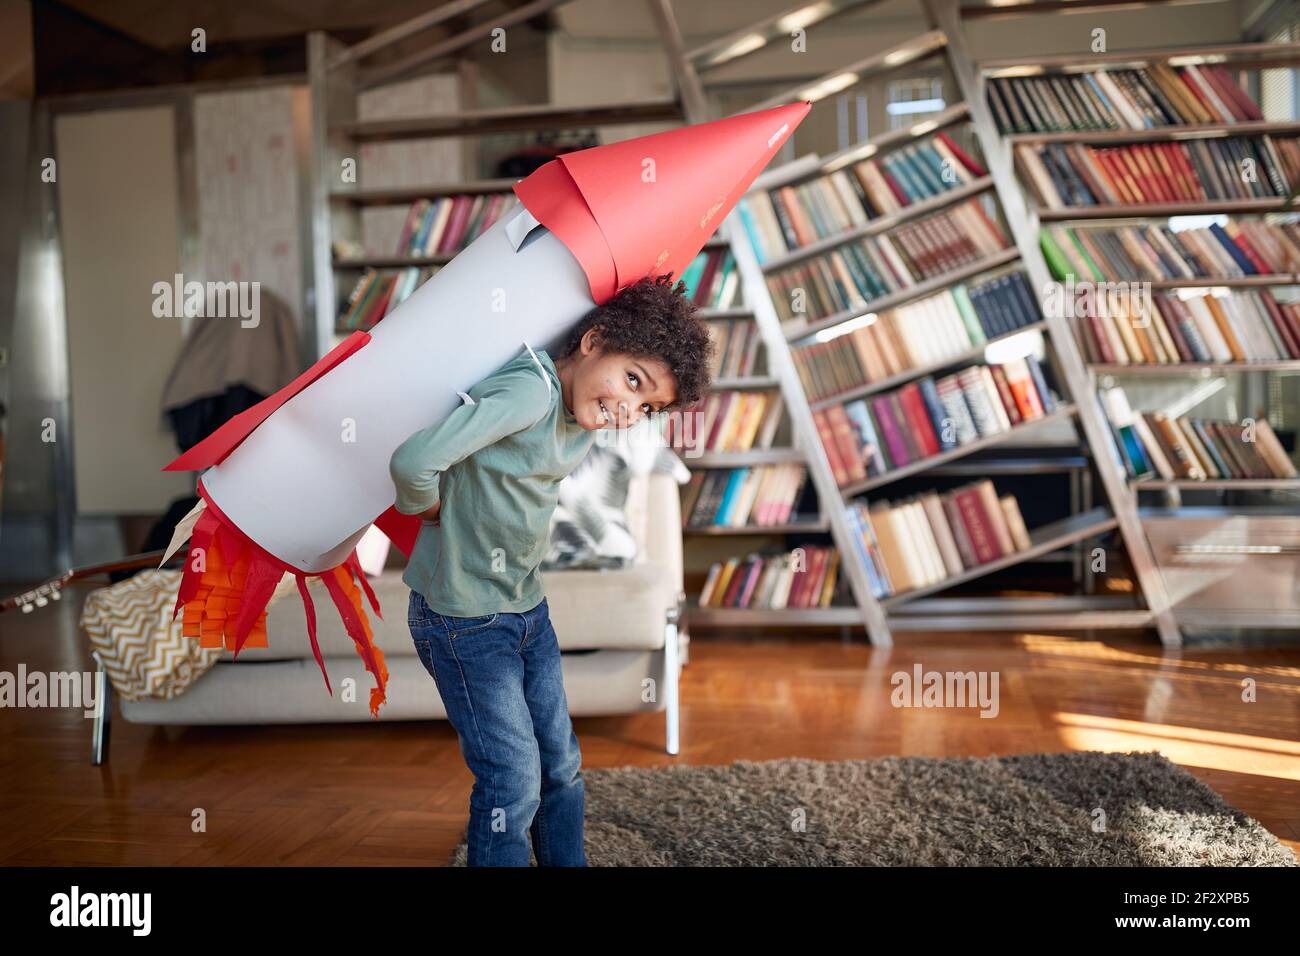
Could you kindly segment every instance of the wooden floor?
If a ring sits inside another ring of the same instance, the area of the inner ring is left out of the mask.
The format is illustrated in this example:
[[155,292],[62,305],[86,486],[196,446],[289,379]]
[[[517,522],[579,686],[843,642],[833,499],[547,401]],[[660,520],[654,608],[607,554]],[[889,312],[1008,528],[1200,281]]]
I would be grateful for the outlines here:
[[[900,635],[894,649],[882,652],[832,633],[758,637],[696,633],[682,680],[682,751],[676,758],[665,754],[663,715],[575,720],[587,768],[724,763],[796,756],[829,760],[895,755],[956,756],[1087,750],[1158,750],[1189,770],[1300,853],[1300,646],[1162,654],[1154,638],[1105,636],[1097,639],[1035,635]],[[145,727],[114,720],[111,761],[100,768],[89,764],[89,721],[77,710],[0,708],[0,863],[10,865],[434,865],[446,861],[464,828],[471,780],[450,727],[443,722],[232,728]],[[0,616],[0,671],[92,669],[76,625],[81,598],[75,594],[43,612]],[[999,672],[1000,714],[981,719],[975,709],[894,709],[890,676],[919,662],[926,669]],[[1257,701],[1242,702],[1242,681],[1254,679]],[[206,832],[192,831],[197,810],[206,817]]]

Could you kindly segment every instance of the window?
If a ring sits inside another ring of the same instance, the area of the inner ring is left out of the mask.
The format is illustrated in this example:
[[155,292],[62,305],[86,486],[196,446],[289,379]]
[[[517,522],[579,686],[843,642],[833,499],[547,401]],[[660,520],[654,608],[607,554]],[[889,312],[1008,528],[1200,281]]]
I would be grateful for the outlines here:
[[836,124],[837,150],[842,150],[869,139],[868,100],[866,95],[861,93],[846,93],[836,96]]
[[890,131],[908,126],[925,117],[945,109],[941,79],[937,77],[919,77],[890,81],[887,86],[886,109]]
[[[1299,87],[1300,71],[1293,67],[1260,70],[1259,78],[1259,103],[1265,119],[1271,121],[1290,121],[1298,118],[1297,109],[1300,92]],[[1300,24],[1294,24],[1275,33],[1269,40],[1275,43],[1300,43]]]

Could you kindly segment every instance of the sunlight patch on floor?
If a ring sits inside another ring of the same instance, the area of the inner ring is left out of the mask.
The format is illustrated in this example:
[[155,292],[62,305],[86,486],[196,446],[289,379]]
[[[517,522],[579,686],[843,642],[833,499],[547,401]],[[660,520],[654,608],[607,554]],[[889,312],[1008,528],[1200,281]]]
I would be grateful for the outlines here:
[[1300,667],[1224,660],[1220,661],[1189,660],[1183,658],[1183,650],[1158,651],[1155,647],[1149,652],[1134,651],[1092,640],[1070,638],[1041,634],[1027,633],[1017,637],[1017,643],[1032,653],[1077,658],[1092,658],[1154,666],[1174,670],[1228,672],[1236,674],[1290,678],[1300,680]]
[[1058,712],[1054,715],[1062,741],[1072,749],[1082,751],[1124,752],[1157,750],[1173,762],[1185,766],[1300,781],[1300,742],[1275,738],[1074,713]]

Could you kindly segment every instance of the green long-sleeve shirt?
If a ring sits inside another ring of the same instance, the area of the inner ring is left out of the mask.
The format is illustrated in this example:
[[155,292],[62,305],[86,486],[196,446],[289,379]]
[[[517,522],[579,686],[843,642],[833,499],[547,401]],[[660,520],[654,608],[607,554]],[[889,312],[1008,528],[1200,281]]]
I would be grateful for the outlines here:
[[582,428],[564,405],[558,373],[546,350],[524,351],[468,391],[474,402],[461,404],[444,421],[413,434],[394,451],[389,468],[397,491],[396,509],[404,514],[420,514],[442,499],[438,526],[424,521],[403,576],[404,583],[420,593],[435,612],[464,617],[530,610],[545,597],[538,568],[549,545],[549,523],[558,499],[559,482],[584,459],[598,432]]

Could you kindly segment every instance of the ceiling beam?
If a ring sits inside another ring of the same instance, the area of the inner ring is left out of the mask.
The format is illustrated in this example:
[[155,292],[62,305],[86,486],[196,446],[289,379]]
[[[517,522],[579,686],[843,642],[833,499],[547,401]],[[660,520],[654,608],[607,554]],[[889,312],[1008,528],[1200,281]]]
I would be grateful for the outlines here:
[[422,66],[462,49],[490,35],[493,30],[513,25],[530,19],[572,0],[535,0],[509,12],[492,18],[431,46],[401,58],[390,64],[363,71],[358,79],[358,87],[363,90],[404,78]]
[[739,59],[790,35],[795,29],[803,29],[826,21],[854,8],[879,3],[881,0],[810,0],[791,7],[762,21],[737,30],[690,51],[684,54],[698,71],[710,70]]
[[707,102],[697,74],[687,59],[681,33],[669,0],[646,0],[669,60],[670,72],[674,79],[677,93],[685,115],[691,123],[705,122],[709,117]]
[[455,0],[382,31],[369,38],[342,51],[327,63],[327,69],[334,69],[351,62],[357,61],[459,15],[468,13],[493,0]]

